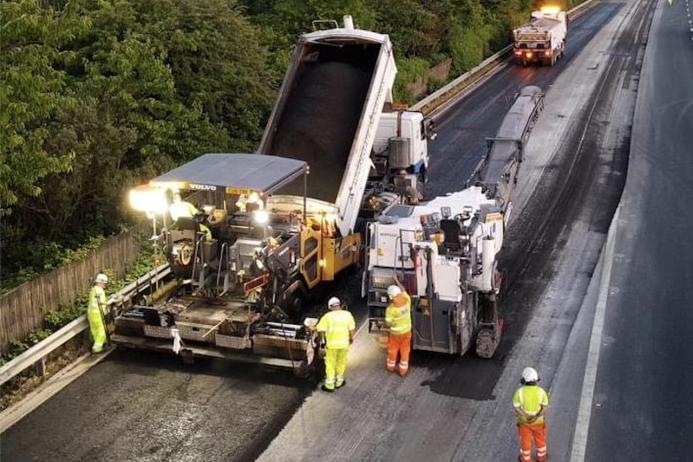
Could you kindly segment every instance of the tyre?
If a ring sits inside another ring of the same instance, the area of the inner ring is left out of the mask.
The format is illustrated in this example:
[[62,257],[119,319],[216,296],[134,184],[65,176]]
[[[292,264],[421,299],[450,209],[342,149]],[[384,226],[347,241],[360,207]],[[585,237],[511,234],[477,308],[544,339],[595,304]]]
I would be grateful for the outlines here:
[[292,321],[299,322],[307,306],[307,292],[305,284],[301,280],[296,280],[287,288],[282,297],[282,302],[280,305],[281,309],[285,312]]

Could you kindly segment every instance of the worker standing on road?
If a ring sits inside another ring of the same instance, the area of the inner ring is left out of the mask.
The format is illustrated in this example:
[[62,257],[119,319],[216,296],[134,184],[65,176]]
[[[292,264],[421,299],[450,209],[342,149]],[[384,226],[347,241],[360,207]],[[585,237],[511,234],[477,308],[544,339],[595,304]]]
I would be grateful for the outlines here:
[[331,297],[328,302],[329,312],[322,316],[315,329],[324,336],[326,343],[326,350],[325,363],[326,375],[325,382],[322,388],[324,391],[331,392],[345,385],[345,373],[347,365],[348,355],[350,345],[353,341],[355,326],[355,321],[352,315],[349,311],[342,309],[341,301],[336,297]]
[[519,462],[532,462],[532,442],[534,441],[536,448],[536,458],[537,462],[547,461],[546,428],[544,415],[549,404],[549,397],[547,392],[537,384],[540,377],[534,368],[528,367],[523,370],[521,381],[522,386],[516,391],[513,397],[513,405],[518,417],[518,427],[520,442]]
[[98,274],[95,279],[95,283],[89,294],[88,303],[87,316],[93,341],[92,352],[99,353],[103,351],[103,347],[107,340],[105,321],[105,312],[107,305],[106,297],[104,289],[108,281],[106,274]]
[[388,287],[387,291],[390,301],[386,309],[385,318],[385,324],[389,329],[389,333],[387,347],[388,353],[386,367],[389,372],[396,372],[397,361],[399,355],[399,363],[398,370],[401,377],[406,376],[409,370],[409,359],[411,348],[411,331],[412,327],[411,314],[411,299],[404,289],[400,282],[395,278],[396,285],[392,285]]

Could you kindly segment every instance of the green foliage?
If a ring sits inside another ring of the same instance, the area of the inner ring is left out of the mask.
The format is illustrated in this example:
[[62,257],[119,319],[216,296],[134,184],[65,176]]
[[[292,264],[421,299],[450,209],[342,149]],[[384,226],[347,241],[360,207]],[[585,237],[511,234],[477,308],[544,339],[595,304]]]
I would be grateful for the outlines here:
[[131,219],[125,201],[126,189],[205,152],[254,151],[272,103],[280,73],[272,67],[262,31],[249,23],[231,0],[77,0],[51,3],[66,5],[61,9],[43,8],[32,0],[14,0],[2,3],[2,26],[0,96],[10,104],[0,104],[0,200],[4,214],[0,239],[3,281],[21,280],[51,268],[93,236],[112,235]]
[[153,45],[164,53],[174,79],[177,95],[185,104],[202,108],[211,122],[224,128],[226,135],[230,137],[229,149],[240,151],[252,151],[261,137],[265,119],[268,115],[274,98],[274,88],[278,83],[277,75],[269,67],[269,53],[260,44],[262,37],[260,31],[249,24],[233,2],[225,0],[187,1],[165,0],[152,0],[138,4],[138,14],[143,19],[142,34],[152,38]]
[[68,150],[51,152],[45,149],[44,144],[50,133],[49,125],[60,108],[69,106],[75,102],[65,92],[67,75],[55,65],[63,59],[62,45],[79,37],[89,26],[88,18],[81,18],[70,9],[57,18],[52,9],[41,9],[35,0],[0,2],[0,17],[2,21],[0,28],[0,105],[0,190],[0,215],[8,214],[13,206],[21,205],[26,198],[38,196],[42,191],[39,180],[51,174],[69,171],[73,154]]
[[[335,0],[328,1],[307,0],[245,0],[246,12],[252,20],[264,30],[263,41],[275,55],[274,65],[282,70],[286,68],[290,46],[299,33],[311,30],[311,19],[333,19],[341,22],[342,14],[352,14],[356,24],[361,27],[390,35],[393,44],[399,71],[394,90],[397,101],[413,102],[413,96],[407,86],[413,81],[424,77],[430,68],[448,59],[452,59],[452,77],[472,68],[489,55],[509,43],[511,27],[527,20],[535,2],[531,0]],[[444,82],[429,82],[429,88],[438,88]]]
[[44,317],[44,327],[47,331],[54,332],[86,312],[87,299],[86,295],[82,295],[76,300],[73,303],[64,305],[53,311],[48,312]]
[[421,58],[402,58],[397,61],[398,71],[398,78],[396,79],[395,86],[393,91],[399,102],[414,103],[414,96],[409,88],[407,87],[409,83],[425,77],[428,72],[430,67],[427,61]]
[[0,294],[5,292],[44,273],[54,269],[85,258],[91,251],[96,249],[104,242],[105,238],[99,235],[91,237],[83,244],[75,249],[66,248],[55,242],[48,242],[43,245],[35,247],[26,252],[24,262],[28,262],[30,265],[22,269],[9,275],[4,275],[0,283]]

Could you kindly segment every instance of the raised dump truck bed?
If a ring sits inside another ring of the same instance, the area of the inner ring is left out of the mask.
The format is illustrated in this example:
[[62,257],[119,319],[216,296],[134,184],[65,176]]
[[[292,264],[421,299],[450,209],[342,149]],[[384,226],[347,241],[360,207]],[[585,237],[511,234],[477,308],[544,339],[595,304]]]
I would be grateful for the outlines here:
[[[391,101],[391,90],[396,72],[391,43],[386,35],[351,29],[333,29],[306,34],[299,39],[298,44],[258,151],[262,154],[276,155],[303,160],[310,165],[309,197],[334,204],[337,208],[337,226],[345,235],[354,228],[370,171],[370,155],[384,104]],[[294,184],[282,191],[289,194],[302,193],[302,184]]]

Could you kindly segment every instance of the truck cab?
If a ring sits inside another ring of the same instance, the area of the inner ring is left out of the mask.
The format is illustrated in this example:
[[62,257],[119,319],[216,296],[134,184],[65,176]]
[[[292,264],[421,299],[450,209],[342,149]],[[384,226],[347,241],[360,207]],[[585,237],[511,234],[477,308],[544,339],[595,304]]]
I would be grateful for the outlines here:
[[527,65],[536,63],[553,66],[559,58],[563,56],[565,49],[565,42],[567,34],[567,16],[565,12],[556,8],[546,7],[532,13],[530,22],[517,28],[513,32],[514,39],[513,54],[515,61],[523,65]]
[[423,200],[429,164],[428,140],[434,138],[435,134],[429,126],[430,122],[421,112],[404,110],[398,111],[386,110],[382,115],[373,144],[371,156],[372,165],[370,170],[360,216],[368,220],[375,218],[395,203],[416,204]]

